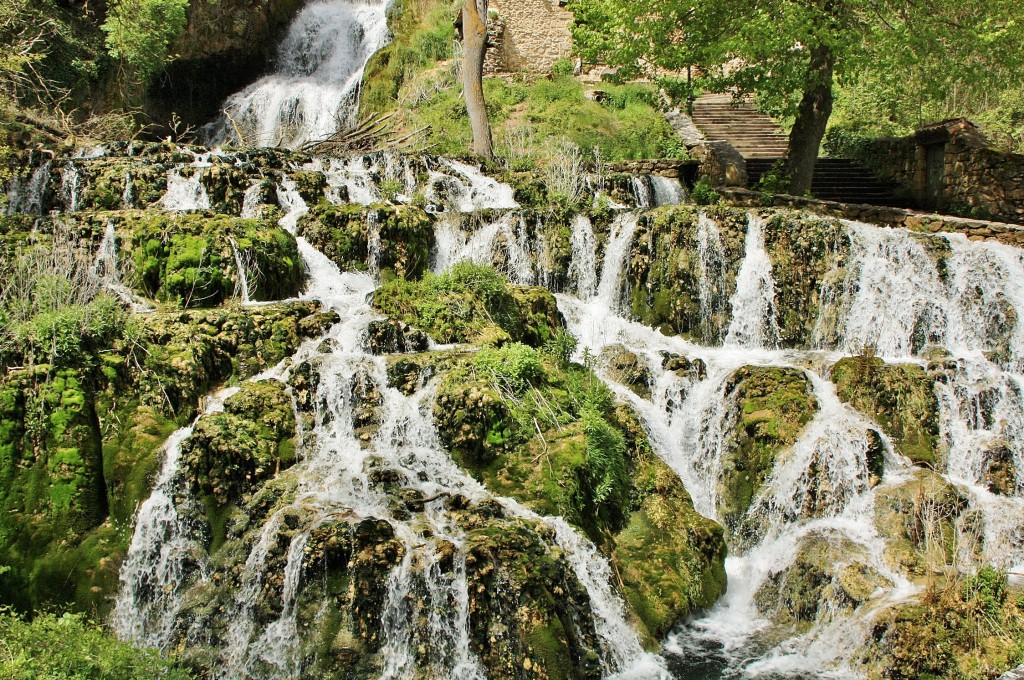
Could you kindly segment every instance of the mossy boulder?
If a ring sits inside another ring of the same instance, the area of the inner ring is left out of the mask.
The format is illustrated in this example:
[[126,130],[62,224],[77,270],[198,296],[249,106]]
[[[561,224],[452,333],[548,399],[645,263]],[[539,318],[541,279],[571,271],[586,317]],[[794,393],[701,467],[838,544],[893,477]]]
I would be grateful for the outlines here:
[[418,283],[396,278],[374,292],[373,305],[381,313],[427,332],[436,341],[442,343],[469,342],[497,345],[510,341],[518,341],[539,347],[563,327],[563,322],[553,295],[543,288],[512,286],[492,269],[467,263],[459,263],[441,275],[428,274]]
[[961,678],[968,680],[1002,677],[1002,673],[1018,667],[1024,652],[1024,610],[1020,596],[1013,597],[1007,586],[1006,573],[985,565],[974,574],[963,574],[947,584],[930,586],[919,598],[887,610],[874,620],[864,658],[864,669],[869,680],[910,680],[920,678]]
[[598,360],[602,365],[605,372],[611,379],[625,386],[642,398],[650,399],[654,378],[644,358],[637,355],[620,344],[614,344],[606,347],[602,350]]
[[874,521],[880,535],[887,539],[885,558],[892,568],[916,577],[940,571],[948,564],[954,564],[958,542],[963,532],[970,533],[981,530],[978,517],[968,511],[969,501],[965,493],[935,473],[925,470],[915,470],[911,479],[894,484],[886,484],[877,488],[874,509]]
[[896,450],[918,464],[934,466],[938,461],[940,441],[939,432],[938,403],[934,393],[934,382],[923,367],[916,364],[890,364],[877,357],[857,356],[841,359],[830,370],[839,397],[870,418],[876,421],[890,438]]
[[844,226],[837,219],[824,219],[799,213],[777,212],[765,218],[763,229],[765,248],[772,263],[772,273],[776,292],[775,305],[781,345],[785,347],[806,347],[811,343],[815,330],[825,336],[819,339],[829,345],[835,345],[838,319],[826,318],[831,309],[823,309],[822,290],[835,289],[843,284],[847,275],[845,264],[849,257],[850,241]]
[[648,641],[663,637],[677,621],[695,610],[710,606],[725,590],[725,534],[718,524],[699,515],[677,476],[652,453],[637,417],[624,405],[615,405],[609,392],[588,368],[544,359],[541,371],[522,383],[497,378],[490,359],[465,355],[438,369],[445,371],[435,396],[435,417],[442,440],[448,445],[454,458],[496,494],[513,497],[541,515],[561,515],[585,532],[616,565],[625,596]]
[[[735,279],[743,258],[747,216],[744,211],[716,206],[702,213],[693,206],[680,206],[655,210],[644,214],[638,224],[628,261],[627,275],[631,293],[631,310],[634,317],[643,323],[708,344],[720,343],[728,329],[730,308],[729,301],[735,287]],[[711,222],[702,225],[702,214]]]
[[[28,608],[50,603],[68,603],[99,616],[105,615],[118,584],[116,571],[129,541],[135,513],[147,496],[162,459],[162,447],[170,433],[193,418],[201,400],[216,384],[246,378],[273,365],[294,351],[304,338],[324,332],[337,315],[321,312],[315,302],[284,305],[150,314],[115,325],[104,336],[84,336],[74,353],[54,355],[61,364],[29,364],[0,378],[0,562],[12,569],[3,576],[4,601]],[[290,402],[281,418],[291,418]],[[229,427],[221,439],[236,436]],[[268,438],[257,429],[253,438]]]
[[729,417],[733,425],[728,435],[718,482],[718,513],[726,528],[735,534],[740,531],[746,514],[770,475],[781,453],[795,443],[802,429],[814,416],[818,408],[811,384],[802,370],[791,368],[746,366],[736,371],[726,382],[724,390],[731,407]]
[[200,419],[189,438],[182,443],[182,466],[195,492],[213,499],[219,507],[235,502],[262,482],[295,463],[295,421],[290,398],[283,383],[274,380],[245,383],[238,393],[225,400],[224,411]]
[[395,319],[373,320],[368,325],[368,341],[370,352],[374,354],[386,354],[410,352],[422,352],[426,350],[428,342],[427,337],[423,332]]
[[755,601],[760,611],[777,625],[794,627],[800,632],[804,632],[821,616],[833,615],[842,611],[850,612],[869,600],[876,591],[891,587],[891,583],[868,564],[869,556],[865,548],[841,537],[837,538],[821,534],[809,534],[801,538],[791,562],[785,568],[772,572],[755,592]]
[[635,493],[638,499],[624,529],[616,535],[612,556],[622,580],[623,593],[631,609],[642,623],[651,639],[660,639],[669,633],[676,623],[696,611],[711,607],[726,591],[727,581],[724,565],[726,550],[723,527],[695,511],[690,497],[676,474],[653,455],[634,474]]
[[364,206],[356,204],[335,205],[322,201],[312,207],[299,223],[300,233],[313,245],[333,261],[343,270],[377,270],[386,281],[394,276],[413,279],[419,277],[428,269],[430,251],[433,241],[433,222],[430,215],[417,206],[405,205],[386,206],[382,205]]

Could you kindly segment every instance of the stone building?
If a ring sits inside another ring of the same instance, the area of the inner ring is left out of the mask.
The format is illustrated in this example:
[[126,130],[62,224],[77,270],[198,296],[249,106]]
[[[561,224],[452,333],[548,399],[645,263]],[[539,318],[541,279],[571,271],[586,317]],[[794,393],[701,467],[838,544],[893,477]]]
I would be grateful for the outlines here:
[[1018,222],[1024,221],[1024,155],[1009,153],[993,148],[973,123],[963,118],[955,118],[921,128],[911,136],[878,141],[863,160],[879,175],[905,188],[919,207],[967,216]]
[[489,9],[497,12],[498,22],[491,22],[493,30],[489,32],[493,55],[488,61],[488,71],[548,73],[556,60],[570,56],[572,43],[569,26],[573,15],[564,6],[564,0],[490,0]]

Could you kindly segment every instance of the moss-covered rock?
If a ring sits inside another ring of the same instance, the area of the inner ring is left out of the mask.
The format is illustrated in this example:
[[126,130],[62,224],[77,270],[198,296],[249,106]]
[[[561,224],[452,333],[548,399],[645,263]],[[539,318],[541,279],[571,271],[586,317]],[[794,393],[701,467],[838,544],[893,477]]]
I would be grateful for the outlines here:
[[624,385],[642,398],[650,399],[654,380],[646,361],[620,344],[613,344],[602,349],[599,359],[605,373],[613,380]]
[[[887,562],[895,569],[916,577],[939,571],[954,561],[961,536],[967,536],[980,530],[978,516],[968,512],[968,497],[959,489],[936,474],[925,470],[916,470],[912,478],[893,485],[884,485],[877,488],[874,510],[874,521],[880,535],[888,539],[885,555]],[[980,549],[981,545],[974,545],[973,549]]]
[[892,586],[887,579],[866,563],[868,556],[864,548],[844,538],[834,538],[826,535],[810,534],[801,539],[791,562],[784,568],[770,574],[755,593],[755,600],[760,611],[776,624],[795,627],[802,633],[821,616],[851,611],[870,599],[877,590]]
[[442,275],[427,274],[419,283],[398,279],[390,281],[374,293],[373,306],[384,314],[427,332],[436,341],[441,343],[470,342],[499,345],[509,341],[519,341],[539,347],[561,329],[563,322],[553,295],[545,289],[512,286],[492,269],[461,262]]
[[802,370],[790,368],[746,366],[736,371],[728,380],[724,389],[732,409],[729,416],[734,424],[728,437],[718,482],[718,512],[727,529],[735,533],[740,531],[745,515],[771,473],[781,452],[794,443],[803,427],[814,415],[818,407],[810,382]]
[[735,279],[743,258],[747,216],[742,210],[716,207],[707,209],[707,221],[702,222],[702,213],[692,206],[680,206],[647,212],[639,222],[630,253],[627,274],[632,295],[631,307],[634,317],[646,324],[705,343],[716,343],[723,340],[729,324],[729,300],[735,287]]
[[845,262],[848,258],[850,243],[845,227],[836,219],[823,219],[797,213],[781,212],[770,215],[765,221],[763,228],[765,248],[772,263],[772,271],[776,294],[775,303],[781,344],[785,347],[807,347],[815,330],[824,337],[818,338],[828,346],[835,345],[836,320],[826,316],[835,309],[822,309],[821,291],[840,287],[846,278]]
[[582,529],[615,563],[623,591],[648,640],[657,639],[691,611],[711,605],[725,590],[723,528],[696,513],[678,477],[651,452],[642,428],[630,409],[614,405],[609,392],[589,369],[545,359],[542,371],[525,382],[497,379],[488,359],[466,355],[446,366],[435,397],[435,417],[441,437],[452,452],[453,457],[497,494],[513,497],[542,515],[560,515]]
[[[109,337],[82,336],[75,352],[55,356],[62,364],[33,364],[6,373],[0,380],[0,563],[12,568],[3,578],[4,601],[28,608],[48,603],[70,603],[101,616],[108,608],[117,586],[117,569],[131,536],[131,524],[139,506],[148,495],[167,435],[195,416],[201,397],[223,381],[246,378],[292,354],[304,338],[324,332],[337,315],[321,313],[315,303],[294,304],[143,315],[127,325],[115,325]],[[275,436],[260,428],[288,429],[277,421],[291,419],[290,400],[275,411],[263,400],[245,400],[239,394],[234,403],[256,421],[255,431],[226,428],[219,434],[221,443],[246,433],[290,459]],[[281,417],[272,421],[260,419],[274,412]]]
[[909,458],[915,463],[934,466],[938,461],[939,445],[938,403],[934,393],[934,382],[923,367],[915,364],[889,364],[877,357],[857,356],[841,359],[831,368],[831,375],[839,397],[878,423],[890,438],[896,450]]
[[433,224],[430,215],[417,206],[404,205],[386,206],[381,205],[365,206],[354,204],[334,205],[324,201],[313,207],[300,221],[299,230],[308,241],[331,259],[343,270],[377,270],[385,280],[395,276],[411,279],[420,277],[428,268],[430,251],[433,241]]
[[408,352],[424,352],[427,348],[427,336],[421,331],[394,319],[371,321],[368,325],[368,340],[370,352],[374,354],[386,354]]
[[960,678],[972,680],[995,677],[1018,666],[1024,656],[1024,612],[1020,596],[1012,597],[1007,587],[1006,574],[987,565],[974,574],[963,575],[944,586],[930,586],[919,600],[900,605],[885,612],[874,621],[869,645],[864,656],[867,677],[873,680],[908,680],[920,678]]
[[275,380],[244,383],[239,392],[224,401],[224,411],[203,418],[196,424],[192,433],[182,444],[182,464],[191,485],[198,493],[211,498],[220,506],[235,503],[258,484],[292,465],[295,461],[295,421],[290,398],[283,383]]

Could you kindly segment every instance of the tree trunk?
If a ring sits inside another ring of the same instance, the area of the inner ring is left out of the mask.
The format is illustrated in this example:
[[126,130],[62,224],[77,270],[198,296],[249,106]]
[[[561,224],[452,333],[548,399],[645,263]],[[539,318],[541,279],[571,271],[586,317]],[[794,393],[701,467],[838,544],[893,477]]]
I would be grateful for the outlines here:
[[794,195],[802,195],[810,191],[816,162],[820,146],[833,105],[833,93],[832,88],[835,57],[827,47],[814,47],[811,51],[808,79],[790,135],[786,167],[786,174],[790,181],[789,192]]
[[486,112],[482,81],[487,34],[486,26],[487,0],[464,0],[462,10],[462,27],[464,52],[462,73],[464,94],[473,137],[472,149],[475,154],[483,158],[490,159],[493,155],[491,132]]

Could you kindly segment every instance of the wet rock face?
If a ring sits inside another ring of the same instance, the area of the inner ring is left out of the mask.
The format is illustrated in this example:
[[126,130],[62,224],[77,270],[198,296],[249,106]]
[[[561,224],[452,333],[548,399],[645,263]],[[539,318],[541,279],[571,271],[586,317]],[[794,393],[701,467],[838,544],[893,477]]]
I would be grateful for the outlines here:
[[924,368],[915,364],[888,364],[878,357],[858,356],[841,359],[832,367],[831,376],[840,398],[877,422],[891,439],[896,450],[918,464],[936,465],[939,443],[938,403],[934,392],[934,383]]
[[727,451],[723,459],[718,483],[719,513],[728,530],[735,532],[740,531],[744,517],[775,465],[780,454],[795,442],[803,426],[811,420],[818,408],[810,382],[801,370],[790,368],[746,366],[736,371],[727,383],[725,389],[734,408],[730,416],[734,423],[727,442]]
[[821,334],[830,319],[821,319],[822,307],[833,301],[820,299],[822,291],[841,284],[846,276],[845,265],[849,258],[850,240],[845,228],[838,220],[817,218],[797,213],[772,214],[766,221],[763,228],[765,247],[772,263],[772,272],[776,290],[776,308],[781,344],[785,347],[806,347],[810,345],[815,327]]
[[[314,205],[299,224],[300,233],[313,245],[335,262],[343,270],[377,270],[385,280],[396,276],[408,279],[418,279],[427,270],[433,237],[433,222],[429,214],[418,207],[405,205],[389,206],[374,205],[369,207],[353,204],[337,206],[324,202]],[[307,192],[316,196],[317,189],[309,188]],[[315,177],[323,179],[323,175],[316,172]]]
[[806,629],[820,616],[833,615],[840,611],[851,611],[870,598],[878,589],[891,586],[888,580],[865,562],[868,557],[863,548],[845,539],[833,540],[828,536],[812,534],[803,538],[797,546],[795,555],[786,567],[770,575],[757,591],[755,601],[762,612],[778,625],[795,625],[799,631]]
[[611,345],[602,350],[599,360],[604,366],[604,370],[610,378],[626,386],[642,398],[650,399],[654,378],[644,359],[629,351],[621,345]]
[[938,572],[954,561],[958,543],[968,547],[978,545],[978,517],[968,510],[968,498],[962,491],[933,472],[918,469],[912,478],[899,484],[882,486],[877,489],[874,515],[879,534],[890,540],[884,557],[893,568],[915,576]]
[[220,506],[237,502],[261,482],[274,476],[295,462],[295,422],[291,399],[285,385],[275,380],[245,383],[239,392],[225,401],[223,413],[216,413],[200,420],[192,434],[182,447],[183,467],[190,482],[197,493],[211,498]]
[[370,322],[368,329],[368,340],[370,353],[378,354],[412,353],[426,351],[428,342],[427,337],[422,331],[400,321],[391,319]]
[[743,258],[747,216],[745,212],[723,208],[711,208],[706,212],[713,222],[701,221],[699,212],[691,205],[650,211],[640,220],[629,256],[627,274],[631,295],[631,309],[634,317],[646,324],[705,343],[716,344],[724,338],[729,325],[729,300],[735,288],[735,279]]

